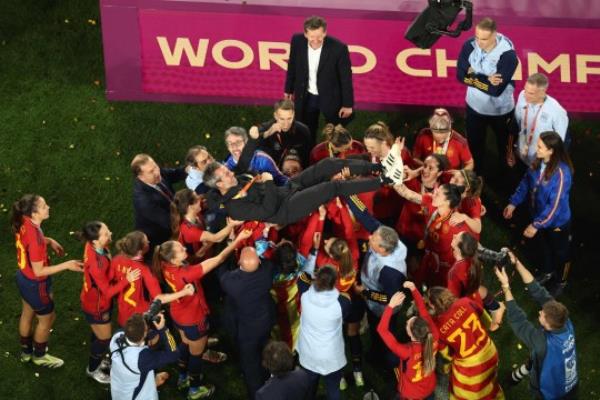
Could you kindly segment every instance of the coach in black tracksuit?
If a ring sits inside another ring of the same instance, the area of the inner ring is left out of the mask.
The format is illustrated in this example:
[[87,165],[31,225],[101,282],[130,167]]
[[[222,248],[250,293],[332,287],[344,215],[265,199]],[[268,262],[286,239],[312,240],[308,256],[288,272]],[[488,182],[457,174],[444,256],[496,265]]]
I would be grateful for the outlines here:
[[275,306],[270,293],[273,279],[273,264],[267,260],[259,260],[254,247],[246,247],[241,252],[238,269],[224,272],[219,276],[222,289],[228,296],[229,304],[232,305],[235,322],[235,334],[240,356],[240,363],[250,399],[254,399],[256,391],[264,384],[268,377],[268,372],[261,366],[261,354],[268,341],[272,327],[275,321]]
[[380,188],[383,182],[381,177],[349,180],[331,180],[332,177],[346,167],[350,170],[350,175],[364,175],[381,171],[381,165],[361,160],[326,158],[291,179],[285,186],[276,187],[269,173],[264,173],[260,176],[262,181],[245,175],[237,177],[224,166],[216,162],[209,164],[205,170],[204,181],[207,186],[214,188],[206,195],[211,210],[223,207],[232,219],[248,221],[255,220],[284,225],[296,222],[313,212],[321,205],[338,196],[348,196],[359,193],[374,191]]

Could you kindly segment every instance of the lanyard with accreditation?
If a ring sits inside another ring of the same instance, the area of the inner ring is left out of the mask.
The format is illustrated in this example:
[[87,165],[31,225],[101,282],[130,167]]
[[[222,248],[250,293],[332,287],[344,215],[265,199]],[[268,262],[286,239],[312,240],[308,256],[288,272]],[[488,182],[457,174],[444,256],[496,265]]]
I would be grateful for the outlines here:
[[529,150],[537,124],[538,118],[541,111],[545,102],[545,99],[540,105],[539,109],[538,109],[533,118],[531,127],[528,132],[528,113],[530,105],[528,103],[525,108],[523,122],[523,131],[526,136],[526,140],[521,150],[524,156],[528,155]]

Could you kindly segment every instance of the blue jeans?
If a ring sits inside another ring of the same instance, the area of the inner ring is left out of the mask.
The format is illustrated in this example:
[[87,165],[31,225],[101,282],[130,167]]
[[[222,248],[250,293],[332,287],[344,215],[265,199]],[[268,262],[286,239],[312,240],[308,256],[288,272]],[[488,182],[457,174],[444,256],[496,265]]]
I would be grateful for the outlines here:
[[315,399],[318,388],[319,381],[322,376],[325,382],[325,386],[328,400],[337,400],[341,399],[341,393],[339,385],[343,374],[343,368],[339,370],[326,375],[322,375],[304,368],[303,368],[308,374],[311,386],[311,390],[309,390],[310,395],[309,399]]

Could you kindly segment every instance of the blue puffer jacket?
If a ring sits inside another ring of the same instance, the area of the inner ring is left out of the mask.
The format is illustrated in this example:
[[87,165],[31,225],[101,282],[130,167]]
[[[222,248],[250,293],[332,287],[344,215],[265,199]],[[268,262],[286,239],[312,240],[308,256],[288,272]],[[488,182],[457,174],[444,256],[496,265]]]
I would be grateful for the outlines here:
[[[273,177],[274,183],[278,186],[283,186],[288,182],[288,178],[280,171],[272,158],[265,152],[258,150],[254,152],[254,154],[249,165],[248,171],[255,174],[259,174],[263,172],[271,173]],[[225,160],[225,165],[228,169],[233,170],[238,162],[230,156]]]

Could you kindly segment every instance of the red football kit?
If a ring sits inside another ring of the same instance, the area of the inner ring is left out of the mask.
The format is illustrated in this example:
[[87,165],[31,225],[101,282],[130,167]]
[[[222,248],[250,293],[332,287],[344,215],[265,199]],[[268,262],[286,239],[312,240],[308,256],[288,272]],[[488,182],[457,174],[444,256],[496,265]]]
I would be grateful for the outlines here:
[[192,222],[184,218],[180,224],[178,241],[183,244],[186,249],[189,256],[193,255],[201,248],[202,244],[200,240],[204,230],[200,224]]
[[455,262],[448,273],[448,278],[447,287],[456,298],[468,297],[475,301],[480,307],[483,307],[483,303],[478,291],[478,290],[472,293],[466,293],[469,277],[469,270],[471,266],[471,261],[467,259],[463,259]]
[[49,261],[47,253],[47,243],[40,226],[36,224],[28,217],[23,217],[23,223],[15,237],[15,241],[17,253],[17,264],[22,274],[30,280],[45,281],[48,276],[36,277],[33,271],[31,262],[42,262],[44,267],[49,265]]
[[[425,228],[427,222],[424,209],[422,205],[407,201],[406,200],[401,212],[396,225],[396,229],[403,239],[407,240],[415,244],[424,239]],[[431,196],[422,184],[420,178],[416,178],[405,182],[407,188],[417,193],[421,193],[423,197],[428,196],[430,202]]]
[[161,293],[160,286],[158,280],[152,273],[149,267],[144,264],[142,258],[138,259],[128,257],[121,254],[114,257],[111,261],[111,269],[113,269],[115,277],[119,280],[126,280],[126,276],[128,269],[134,270],[139,269],[141,274],[139,279],[130,283],[119,293],[117,298],[118,312],[118,324],[123,327],[128,319],[134,314],[138,313],[142,314],[148,310],[153,299]]
[[366,153],[364,145],[360,142],[356,140],[352,140],[351,144],[348,150],[344,152],[340,153],[334,153],[333,148],[330,143],[326,141],[320,143],[314,147],[310,153],[310,164],[312,165],[325,158],[331,157],[344,159],[349,155],[361,154]]
[[84,248],[84,262],[83,285],[80,298],[83,311],[97,317],[102,313],[109,311],[112,305],[112,298],[127,286],[129,282],[126,279],[116,280],[114,272],[110,265],[110,254],[107,249],[103,249],[100,253],[87,241]]
[[423,128],[416,137],[413,149],[413,155],[416,159],[423,160],[431,154],[436,153],[446,155],[450,162],[450,169],[459,169],[464,168],[465,164],[473,159],[469,149],[467,140],[457,132],[453,130],[448,142],[443,144],[439,144],[433,140],[432,131],[428,128]]
[[[393,308],[386,307],[377,328],[379,334],[388,348],[401,360],[398,368],[399,376],[397,390],[401,399],[423,399],[429,396],[434,391],[436,384],[436,376],[434,370],[425,377],[423,372],[422,346],[420,342],[401,343],[397,341],[394,335],[389,330],[390,321],[393,314]],[[420,294],[417,290],[411,290],[416,305],[420,316],[427,321],[433,337],[434,348],[434,352],[437,352],[439,333],[427,310],[423,300]]]
[[171,316],[178,325],[187,326],[201,324],[209,313],[209,308],[206,302],[203,289],[200,281],[204,275],[202,264],[179,266],[162,262],[164,280],[165,279],[173,294],[183,289],[187,283],[193,284],[195,288],[194,295],[183,297],[170,303]]
[[[462,199],[457,211],[464,214],[473,219],[481,219],[482,209],[482,203],[480,197],[466,197]],[[478,234],[470,230],[468,231],[479,241],[480,237],[480,233]]]

